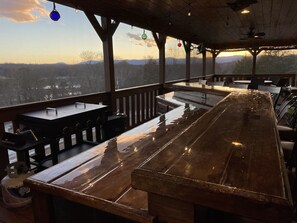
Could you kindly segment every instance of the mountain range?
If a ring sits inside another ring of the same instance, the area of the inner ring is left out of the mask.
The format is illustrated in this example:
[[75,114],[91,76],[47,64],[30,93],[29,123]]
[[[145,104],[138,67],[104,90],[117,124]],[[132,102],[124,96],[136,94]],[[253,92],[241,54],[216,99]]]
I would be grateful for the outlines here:
[[[239,60],[244,56],[228,56],[224,57],[217,57],[216,60],[217,63],[227,63],[234,62]],[[132,65],[142,65],[146,64],[147,60],[148,59],[134,59],[130,60],[115,60],[115,64],[120,63],[124,61]],[[183,64],[185,63],[185,59],[181,58],[166,58],[166,63],[170,64],[173,63],[179,64]],[[79,63],[81,64],[95,64],[103,61],[99,61],[93,60],[95,61],[87,61]],[[158,59],[152,59],[153,61],[158,62]]]

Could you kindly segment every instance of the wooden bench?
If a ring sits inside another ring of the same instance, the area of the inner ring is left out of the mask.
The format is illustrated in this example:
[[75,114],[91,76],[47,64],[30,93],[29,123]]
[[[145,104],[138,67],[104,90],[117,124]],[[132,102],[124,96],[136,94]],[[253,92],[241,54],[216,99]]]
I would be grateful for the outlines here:
[[31,188],[33,199],[33,206],[35,218],[35,222],[98,222],[98,219],[108,222],[154,222],[154,217],[148,214],[148,204],[147,193],[142,191],[131,188],[131,175],[132,171],[174,139],[192,123],[203,114],[207,111],[193,106],[181,106],[173,110],[105,142],[33,176],[25,181],[25,184]]

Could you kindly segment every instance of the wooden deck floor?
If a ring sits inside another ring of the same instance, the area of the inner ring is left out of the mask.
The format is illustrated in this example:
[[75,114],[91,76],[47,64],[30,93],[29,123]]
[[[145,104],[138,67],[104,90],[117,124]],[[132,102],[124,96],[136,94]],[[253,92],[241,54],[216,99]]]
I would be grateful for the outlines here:
[[27,207],[15,208],[6,208],[4,204],[1,195],[0,197],[0,223],[34,223],[33,217],[33,213],[31,205],[25,206]]

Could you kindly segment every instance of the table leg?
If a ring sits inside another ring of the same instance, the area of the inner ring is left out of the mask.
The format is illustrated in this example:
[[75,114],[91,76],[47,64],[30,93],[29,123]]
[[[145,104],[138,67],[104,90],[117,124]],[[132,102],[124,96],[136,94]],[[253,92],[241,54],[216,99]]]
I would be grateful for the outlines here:
[[68,134],[64,136],[64,149],[67,149],[71,147],[72,145],[72,141],[71,134]]
[[28,168],[30,168],[30,164],[29,151],[27,150],[25,151],[18,151],[17,154],[17,160],[20,162],[24,162]]
[[6,173],[5,169],[9,163],[9,161],[8,150],[3,148],[0,148],[0,180],[8,174]]
[[52,140],[51,141],[50,146],[51,148],[51,152],[53,165],[57,164],[58,163],[58,159],[59,145],[59,139],[54,139]]

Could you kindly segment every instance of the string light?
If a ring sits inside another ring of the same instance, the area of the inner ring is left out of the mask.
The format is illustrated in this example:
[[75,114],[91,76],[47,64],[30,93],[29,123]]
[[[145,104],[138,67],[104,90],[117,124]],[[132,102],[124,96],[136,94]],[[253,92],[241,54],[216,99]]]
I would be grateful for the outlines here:
[[145,40],[147,39],[147,34],[146,36],[145,30],[143,30],[143,34],[141,36],[142,39]]
[[241,14],[249,14],[250,12],[250,10],[248,9],[243,9],[241,12]]
[[187,14],[189,18],[191,15],[191,4],[189,2],[189,9]]
[[180,39],[177,45],[179,47],[183,46],[182,45],[180,41]]
[[191,15],[191,9],[190,8],[187,15],[188,15],[189,18]]
[[50,14],[50,18],[54,21],[58,21],[60,19],[60,15],[58,11],[56,10],[55,1],[53,4],[53,9],[51,13]]

